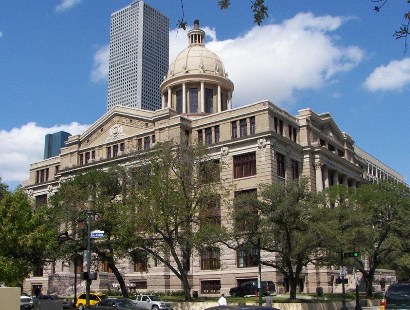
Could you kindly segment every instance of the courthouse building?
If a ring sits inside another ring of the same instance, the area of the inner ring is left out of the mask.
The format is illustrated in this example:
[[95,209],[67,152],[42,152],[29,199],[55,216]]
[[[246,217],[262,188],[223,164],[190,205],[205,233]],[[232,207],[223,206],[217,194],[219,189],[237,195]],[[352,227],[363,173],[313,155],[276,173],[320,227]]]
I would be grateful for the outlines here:
[[[357,153],[353,138],[339,128],[329,113],[317,113],[308,108],[299,111],[298,115],[292,115],[269,101],[262,101],[233,109],[232,96],[234,85],[228,78],[223,64],[217,55],[206,48],[204,41],[205,35],[196,21],[193,29],[188,33],[189,45],[172,62],[160,88],[162,96],[161,109],[152,111],[118,105],[111,109],[82,134],[69,137],[60,155],[32,164],[30,168],[30,179],[25,185],[26,192],[38,203],[45,203],[50,196],[57,192],[61,181],[93,168],[103,169],[113,164],[128,165],[132,160],[135,165],[135,153],[147,151],[159,142],[172,140],[176,142],[186,138],[192,143],[202,142],[208,146],[212,157],[225,162],[220,176],[235,188],[230,197],[241,191],[257,191],[257,184],[282,182],[303,176],[309,178],[311,191],[319,191],[338,183],[354,189],[367,180],[363,177],[369,163],[373,160],[370,155],[365,159]],[[221,247],[216,251],[203,256],[196,252],[192,258],[190,274],[192,281],[192,289],[203,296],[215,296],[221,293],[228,294],[230,288],[247,281],[257,279],[258,269],[253,258],[257,251],[244,252]],[[182,291],[181,283],[170,270],[149,257],[148,262],[121,260],[118,264],[128,286],[139,291]],[[74,285],[74,262],[65,261],[39,267],[24,284],[24,290],[29,292],[40,285],[45,293],[73,294],[75,284],[78,292],[85,289],[84,282],[78,278]],[[339,270],[317,268],[312,266],[305,269],[301,275],[299,291],[311,293],[320,285],[326,293],[341,290],[334,282]],[[92,290],[115,290],[118,286],[115,278],[103,261],[92,269],[99,269],[99,279],[92,282]],[[284,292],[287,288],[286,281],[274,268],[262,266],[262,280],[274,281],[278,292]],[[220,211],[222,224],[227,213],[223,207]],[[268,257],[269,253],[262,252],[262,256]],[[390,171],[394,175],[400,177],[396,172]]]

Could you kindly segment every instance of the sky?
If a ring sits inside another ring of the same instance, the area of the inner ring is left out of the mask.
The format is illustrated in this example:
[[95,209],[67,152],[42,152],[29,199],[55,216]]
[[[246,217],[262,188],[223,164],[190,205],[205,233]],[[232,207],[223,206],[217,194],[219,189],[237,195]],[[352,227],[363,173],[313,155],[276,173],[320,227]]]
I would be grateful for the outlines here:
[[[405,54],[405,40],[395,40],[393,34],[404,22],[403,16],[408,7],[407,0],[388,1],[378,14],[373,9],[375,4],[371,0],[351,1],[327,0],[265,0],[269,9],[268,18],[259,26],[254,24],[249,0],[232,0],[229,10],[220,10],[216,0],[183,0],[183,10],[180,0],[147,0],[146,2],[170,18],[170,63],[187,45],[187,32],[175,26],[183,16],[190,30],[195,19],[199,19],[201,28],[206,31],[206,46],[220,57],[234,85],[233,108],[267,99],[295,116],[300,109],[310,108],[318,114],[329,112],[341,130],[351,136],[356,145],[402,175],[406,182],[410,184],[410,99],[410,48]],[[0,2],[0,178],[13,189],[22,181],[28,180],[29,164],[43,160],[44,135],[62,130],[74,134],[80,134],[107,111],[107,85],[110,14],[130,4],[132,0],[56,0],[26,1],[4,0]]]

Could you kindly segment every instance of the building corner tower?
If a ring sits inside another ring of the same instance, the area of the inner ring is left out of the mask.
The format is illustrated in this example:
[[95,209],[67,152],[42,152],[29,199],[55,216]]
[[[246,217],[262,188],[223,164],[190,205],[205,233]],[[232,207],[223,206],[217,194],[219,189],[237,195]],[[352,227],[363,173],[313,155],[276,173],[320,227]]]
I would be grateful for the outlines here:
[[159,87],[168,68],[169,62],[169,18],[140,0],[136,0],[126,7],[115,12],[111,15],[108,90],[107,111],[118,105],[150,110],[161,109],[161,96]]

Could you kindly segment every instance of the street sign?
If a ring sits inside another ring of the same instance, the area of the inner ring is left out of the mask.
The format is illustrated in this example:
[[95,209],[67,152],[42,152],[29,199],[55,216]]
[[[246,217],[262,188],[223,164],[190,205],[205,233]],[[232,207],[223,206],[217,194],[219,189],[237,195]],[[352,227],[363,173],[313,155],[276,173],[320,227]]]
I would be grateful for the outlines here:
[[340,276],[345,276],[347,273],[347,268],[343,266],[340,266],[339,272]]
[[93,230],[95,231],[91,231],[91,233],[90,238],[95,239],[101,238],[104,237],[105,232],[101,230]]

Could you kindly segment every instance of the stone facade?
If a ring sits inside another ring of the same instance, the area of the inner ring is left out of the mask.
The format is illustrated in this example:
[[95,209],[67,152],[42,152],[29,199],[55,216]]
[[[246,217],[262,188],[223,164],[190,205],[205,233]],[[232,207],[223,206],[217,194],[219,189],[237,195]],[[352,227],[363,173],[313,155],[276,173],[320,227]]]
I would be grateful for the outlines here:
[[[189,51],[182,52],[173,63],[161,87],[162,98],[162,109],[151,111],[122,106],[113,107],[81,135],[71,136],[59,156],[31,164],[30,179],[24,186],[28,194],[38,203],[44,203],[52,195],[58,191],[60,182],[93,168],[103,169],[112,164],[130,166],[138,164],[138,158],[158,142],[171,140],[177,143],[187,138],[192,143],[200,142],[207,145],[212,157],[225,163],[221,173],[221,179],[233,188],[229,199],[233,199],[236,191],[257,190],[258,184],[281,182],[303,176],[309,178],[311,191],[320,191],[332,185],[339,184],[354,188],[367,181],[362,177],[368,163],[355,152],[354,140],[346,133],[341,131],[329,113],[318,114],[309,109],[300,110],[298,115],[294,116],[270,102],[264,101],[233,109],[231,99],[233,85],[227,77],[219,58],[205,48],[203,31],[198,28],[199,24],[189,33]],[[258,279],[258,267],[241,261],[235,250],[220,247],[220,268],[213,270],[204,270],[201,266],[201,257],[197,252],[192,257],[190,274],[192,289],[201,295],[216,296],[222,293],[229,294],[229,289],[245,281]],[[128,286],[136,291],[178,291],[182,289],[180,281],[169,269],[149,258],[147,268],[140,268],[129,259],[117,262]],[[68,295],[85,290],[84,283],[78,277],[74,286],[74,262],[56,262],[36,271],[24,284],[24,290],[30,292],[37,286],[41,286],[44,292]],[[333,281],[338,274],[338,270],[308,266],[303,272],[299,287],[302,292],[313,293],[319,285],[326,292],[334,292],[342,290]],[[91,284],[93,290],[118,290],[118,285],[114,277],[104,265],[97,263],[91,270],[99,269],[99,278]],[[279,293],[288,289],[284,280],[273,268],[262,266],[262,280],[273,280]],[[245,161],[254,163],[256,169],[246,175],[234,172]],[[222,223],[226,221],[227,207],[221,206]],[[354,285],[354,281],[349,281],[348,287]],[[262,256],[272,255],[262,252]]]

